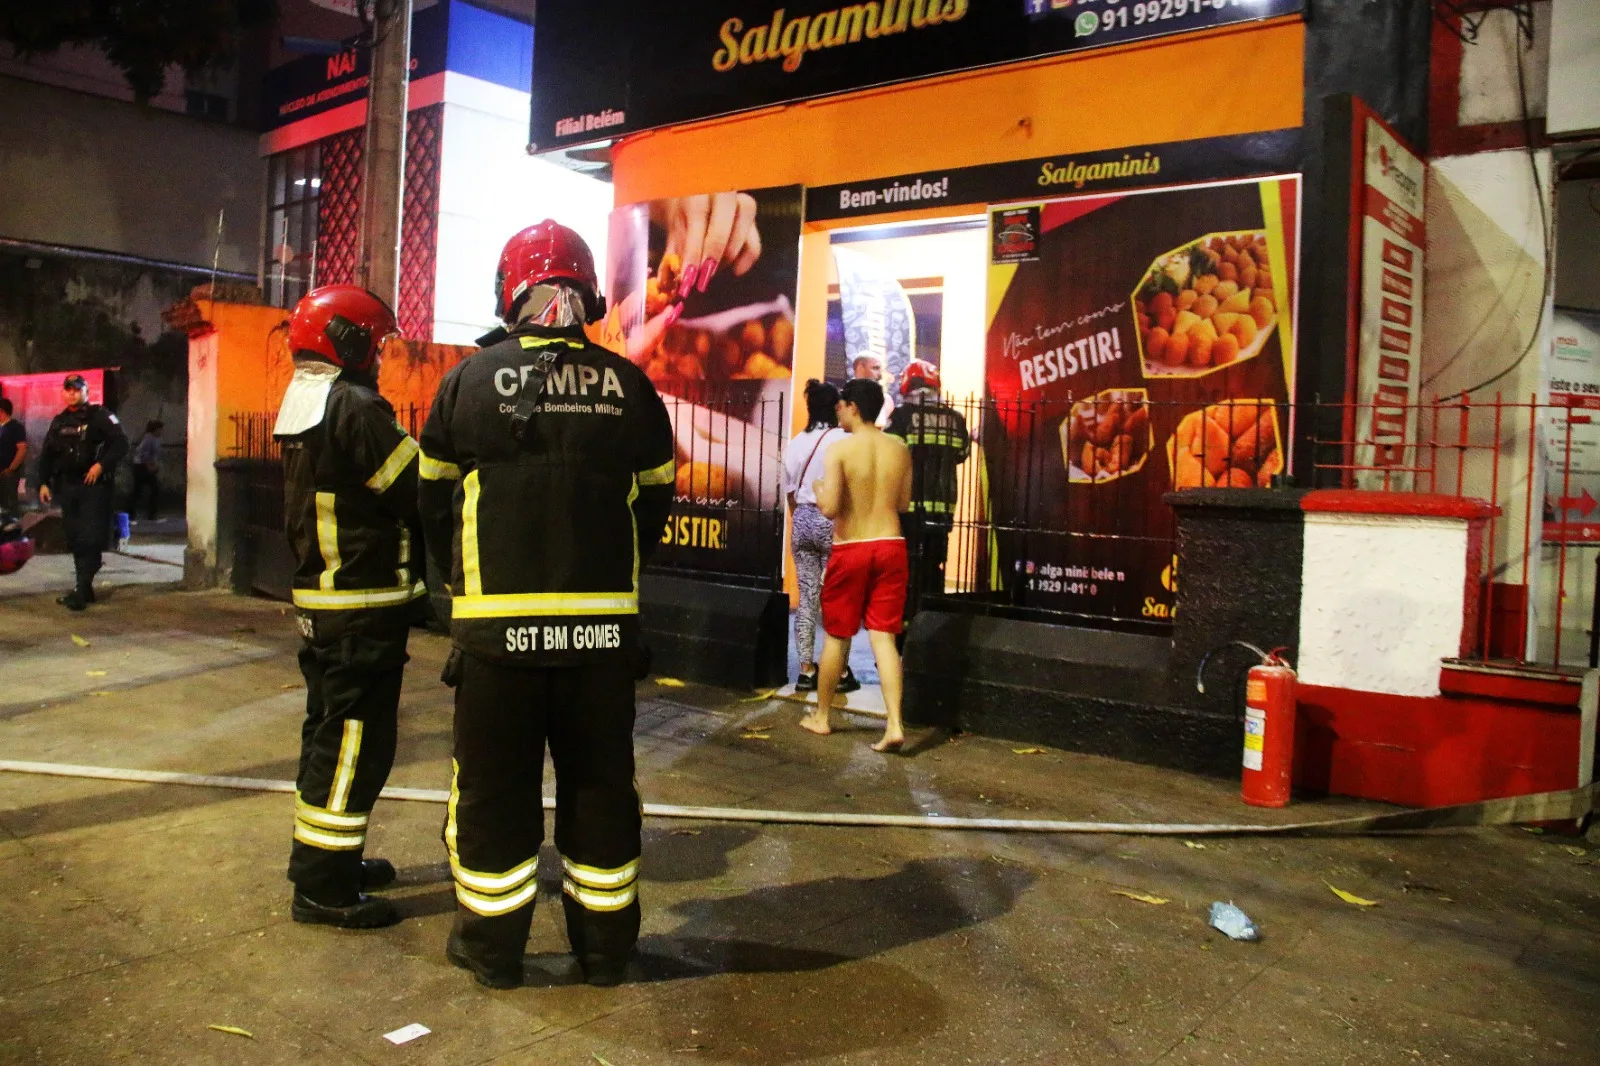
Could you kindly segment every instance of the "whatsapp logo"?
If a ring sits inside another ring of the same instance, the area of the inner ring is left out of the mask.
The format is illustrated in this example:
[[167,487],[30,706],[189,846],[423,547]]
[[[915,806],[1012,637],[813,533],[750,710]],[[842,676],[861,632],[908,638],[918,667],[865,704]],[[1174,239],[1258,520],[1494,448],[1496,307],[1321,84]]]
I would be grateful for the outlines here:
[[1081,37],[1091,35],[1099,29],[1100,20],[1098,14],[1092,11],[1085,11],[1078,15],[1075,21],[1075,35]]

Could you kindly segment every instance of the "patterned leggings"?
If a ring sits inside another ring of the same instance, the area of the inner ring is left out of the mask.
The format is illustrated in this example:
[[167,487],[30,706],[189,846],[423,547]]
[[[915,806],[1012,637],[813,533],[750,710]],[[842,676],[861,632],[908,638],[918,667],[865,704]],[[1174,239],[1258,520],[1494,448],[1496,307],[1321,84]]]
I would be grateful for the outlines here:
[[815,662],[815,634],[820,608],[820,595],[823,575],[831,553],[833,524],[813,504],[800,504],[794,511],[791,539],[799,589],[799,601],[794,626],[796,644],[801,663]]

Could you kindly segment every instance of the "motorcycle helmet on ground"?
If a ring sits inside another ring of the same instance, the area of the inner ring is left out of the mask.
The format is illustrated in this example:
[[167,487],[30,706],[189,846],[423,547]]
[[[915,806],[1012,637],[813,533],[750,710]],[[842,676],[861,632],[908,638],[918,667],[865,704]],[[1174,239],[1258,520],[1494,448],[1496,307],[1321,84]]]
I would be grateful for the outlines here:
[[23,532],[20,519],[10,513],[0,512],[0,575],[6,575],[18,572],[34,555],[34,544]]

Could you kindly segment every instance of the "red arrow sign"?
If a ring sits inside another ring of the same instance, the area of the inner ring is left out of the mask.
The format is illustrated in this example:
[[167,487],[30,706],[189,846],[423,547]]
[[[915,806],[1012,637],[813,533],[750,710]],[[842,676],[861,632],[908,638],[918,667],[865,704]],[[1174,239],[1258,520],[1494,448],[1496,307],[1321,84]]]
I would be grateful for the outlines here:
[[1559,502],[1562,510],[1569,511],[1576,510],[1586,517],[1595,510],[1596,506],[1600,504],[1585,488],[1579,497],[1565,496],[1560,498]]

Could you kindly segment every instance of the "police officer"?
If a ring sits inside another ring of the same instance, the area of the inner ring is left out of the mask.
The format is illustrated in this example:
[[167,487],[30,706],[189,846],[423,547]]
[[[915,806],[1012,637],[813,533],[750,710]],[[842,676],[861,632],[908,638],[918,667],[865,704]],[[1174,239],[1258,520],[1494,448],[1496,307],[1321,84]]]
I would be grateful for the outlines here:
[[663,533],[675,483],[673,434],[663,402],[639,367],[586,340],[583,327],[603,313],[591,252],[577,233],[548,219],[519,233],[504,246],[496,282],[497,312],[507,328],[445,376],[421,438],[423,518],[434,563],[450,579],[453,649],[445,680],[455,685],[454,772],[445,835],[459,907],[446,955],[490,988],[518,986],[536,894],[538,853],[544,836],[541,802],[543,751],[548,741],[556,776],[555,842],[563,863],[566,925],[572,949],[589,984],[617,984],[638,940],[641,809],[635,786],[632,740],[639,572]]
[[296,366],[273,431],[283,451],[286,527],[296,561],[292,595],[304,644],[298,658],[307,692],[288,878],[294,883],[293,920],[349,928],[377,928],[401,920],[392,902],[363,894],[395,879],[391,863],[362,858],[370,812],[391,771],[396,745],[396,720],[413,602],[427,593],[418,571],[421,550],[417,508],[418,448],[375,387],[380,348],[397,330],[394,313],[376,295],[354,285],[320,287],[302,299],[291,316],[288,340]]
[[108,546],[112,516],[112,490],[116,466],[128,453],[128,442],[116,416],[102,406],[89,403],[87,384],[82,375],[71,374],[63,381],[64,410],[53,418],[42,446],[38,472],[40,503],[59,503],[68,547],[74,556],[75,588],[55,601],[73,611],[82,611],[96,599],[91,582],[102,565],[102,554]]
[[941,383],[937,368],[923,360],[910,360],[902,376],[902,404],[895,408],[884,431],[903,440],[910,450],[913,467],[912,509],[901,518],[912,562],[912,580],[908,588],[906,616],[909,620],[924,594],[942,594],[945,586],[945,565],[958,495],[957,470],[970,454],[970,437],[964,416],[940,398]]

